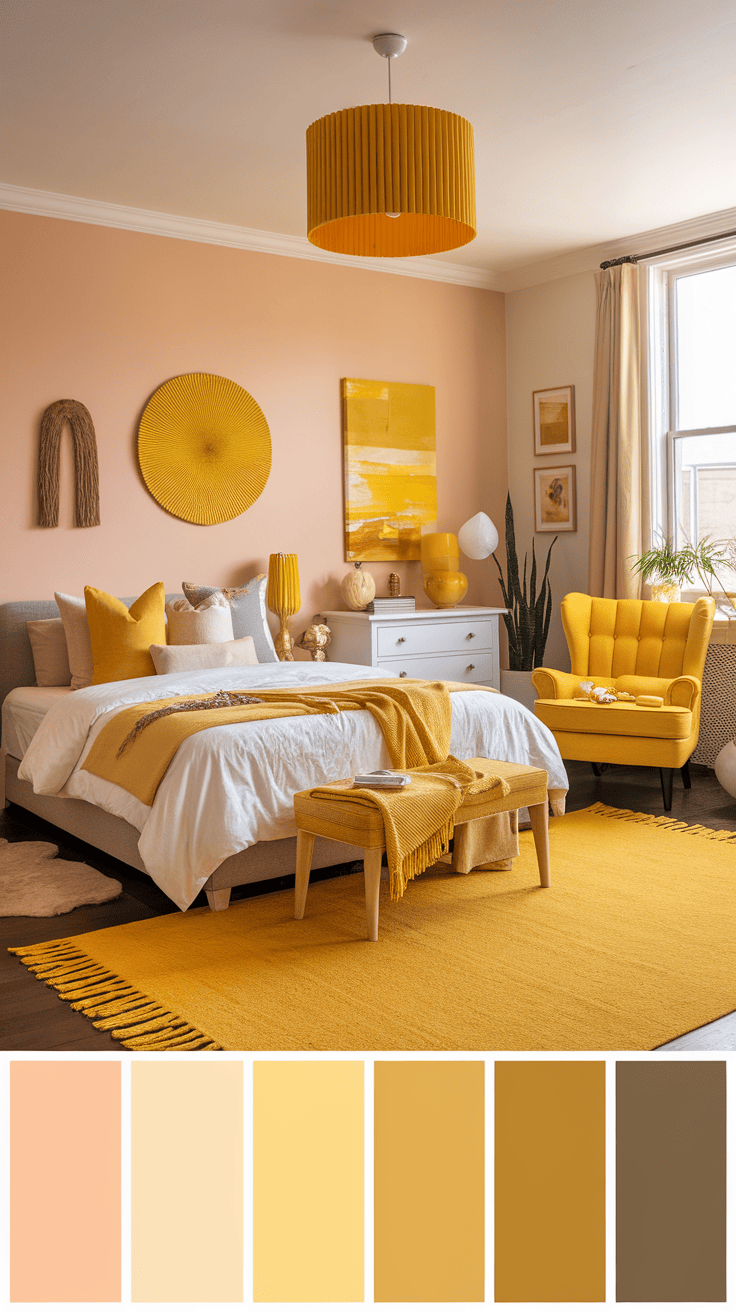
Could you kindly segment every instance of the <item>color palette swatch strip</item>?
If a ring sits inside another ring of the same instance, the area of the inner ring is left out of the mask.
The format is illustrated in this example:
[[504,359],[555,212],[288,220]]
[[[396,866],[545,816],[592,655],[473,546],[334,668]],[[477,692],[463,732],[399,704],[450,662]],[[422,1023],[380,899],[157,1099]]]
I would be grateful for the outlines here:
[[[244,1172],[244,1084],[251,1062],[192,1059],[130,1061],[130,1126],[124,1125],[121,1061],[10,1061],[10,1303],[121,1303],[123,1235],[130,1236],[130,1302],[235,1303],[365,1302],[366,1225],[373,1240],[373,1302],[589,1303],[606,1301],[606,1105],[604,1060],[257,1060],[253,1062],[253,1179]],[[616,1061],[616,1300],[620,1302],[717,1302],[726,1300],[726,1061],[649,1059]],[[486,1101],[490,1079],[494,1098],[493,1180],[486,1173]],[[130,1206],[125,1215],[121,1144],[130,1128]],[[493,1182],[494,1237],[486,1248],[486,1198]],[[366,1176],[365,1145],[373,1132],[372,1181]],[[373,1185],[373,1224],[365,1209],[366,1184]],[[253,1288],[243,1281],[252,1250]],[[245,1236],[251,1189],[253,1230]],[[365,1120],[372,1091],[372,1125]],[[495,1269],[493,1291],[485,1266]]]

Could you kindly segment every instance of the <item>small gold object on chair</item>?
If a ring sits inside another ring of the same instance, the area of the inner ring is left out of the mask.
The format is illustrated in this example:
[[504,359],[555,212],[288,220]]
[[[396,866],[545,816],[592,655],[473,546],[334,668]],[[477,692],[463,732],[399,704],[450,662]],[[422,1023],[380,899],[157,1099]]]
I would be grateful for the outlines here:
[[[599,598],[573,592],[562,599],[562,621],[570,653],[572,674],[548,668],[537,668],[531,676],[537,693],[535,713],[553,733],[563,758],[591,762],[597,775],[602,763],[658,766],[665,810],[671,810],[673,771],[680,768],[685,788],[690,788],[688,762],[699,738],[702,678],[715,611],[714,599],[702,597],[693,604]],[[603,710],[580,698],[588,683],[593,683],[593,697],[599,684],[616,698]]]
[[298,612],[301,605],[297,556],[293,553],[277,553],[270,556],[269,565],[267,599],[268,608],[280,618],[280,630],[275,640],[276,651],[280,661],[293,661],[292,641],[287,624],[288,618]]
[[[345,803],[339,798],[312,797],[312,790],[295,794],[294,803],[297,831],[297,858],[295,888],[295,919],[304,918],[315,836],[325,837],[363,849],[367,925],[369,942],[378,940],[379,894],[382,856],[386,846],[383,819],[378,808],[356,808],[348,799],[354,785],[351,779],[328,785],[331,790],[345,789]],[[509,784],[509,793],[491,798],[482,793],[470,795],[454,814],[453,868],[463,869],[463,846],[470,838],[470,831],[474,822],[496,814],[528,807],[535,845],[541,887],[550,887],[547,772],[541,769],[503,762],[472,759],[466,763],[471,767],[487,766]]]

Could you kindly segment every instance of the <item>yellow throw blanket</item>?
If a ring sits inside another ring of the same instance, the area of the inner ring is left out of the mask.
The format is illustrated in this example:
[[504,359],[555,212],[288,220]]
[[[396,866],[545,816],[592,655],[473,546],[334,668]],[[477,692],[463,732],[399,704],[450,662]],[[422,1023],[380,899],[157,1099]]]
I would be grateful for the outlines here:
[[165,716],[146,726],[119,757],[121,747],[143,717],[158,709],[192,701],[191,695],[130,706],[119,712],[99,733],[82,768],[125,789],[147,805],[151,805],[163,775],[181,743],[193,734],[207,728],[249,721],[369,709],[380,726],[394,769],[409,770],[442,762],[448,757],[451,728],[451,692],[469,685],[404,679],[337,684],[311,689],[241,690],[242,694],[259,698],[259,704],[193,711]]
[[454,815],[467,796],[490,791],[498,798],[508,795],[510,788],[506,780],[488,770],[472,768],[466,763],[449,756],[443,761],[409,771],[411,782],[405,789],[395,792],[361,789],[344,790],[327,786],[311,789],[309,795],[313,799],[337,800],[344,805],[380,810],[383,822],[392,901],[402,896],[409,880],[422,873],[447,851],[454,828]]

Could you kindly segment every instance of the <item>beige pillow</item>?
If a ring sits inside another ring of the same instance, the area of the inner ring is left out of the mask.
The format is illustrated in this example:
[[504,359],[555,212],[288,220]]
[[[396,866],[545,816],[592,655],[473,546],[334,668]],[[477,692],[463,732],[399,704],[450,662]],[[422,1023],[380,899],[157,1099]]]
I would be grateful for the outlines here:
[[27,621],[26,625],[31,646],[36,676],[37,687],[71,686],[71,674],[66,639],[62,619],[45,619],[47,620]]
[[258,664],[253,637],[239,639],[222,643],[190,644],[178,646],[168,646],[151,645],[150,652],[157,674],[175,673],[203,669],[212,669],[224,666],[246,666]]
[[71,686],[74,690],[93,685],[93,656],[85,601],[83,598],[59,593],[53,593],[63,622],[66,640],[71,677]]
[[168,623],[167,644],[172,645],[185,645],[230,642],[234,639],[232,616],[230,604],[221,592],[213,594],[196,607],[184,598],[166,604],[166,612]]

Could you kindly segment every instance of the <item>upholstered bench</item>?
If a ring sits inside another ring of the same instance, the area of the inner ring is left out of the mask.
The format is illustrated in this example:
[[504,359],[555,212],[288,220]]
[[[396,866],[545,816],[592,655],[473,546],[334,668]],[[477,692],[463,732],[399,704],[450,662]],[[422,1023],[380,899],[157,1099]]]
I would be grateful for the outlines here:
[[[328,785],[345,792],[347,798],[314,798],[310,791],[297,793],[294,798],[297,833],[297,858],[295,892],[295,919],[304,917],[314,843],[317,836],[334,839],[363,849],[363,853],[368,939],[376,942],[378,937],[379,889],[385,838],[382,816],[379,810],[349,805],[349,795],[353,787],[351,779]],[[496,761],[485,762],[510,785],[507,796],[491,800],[477,793],[455,812],[453,866],[462,866],[462,847],[471,840],[472,824],[495,814],[528,808],[534,840],[541,886],[550,887],[547,779],[546,771],[532,767]],[[471,760],[467,762],[472,768],[477,761]]]

